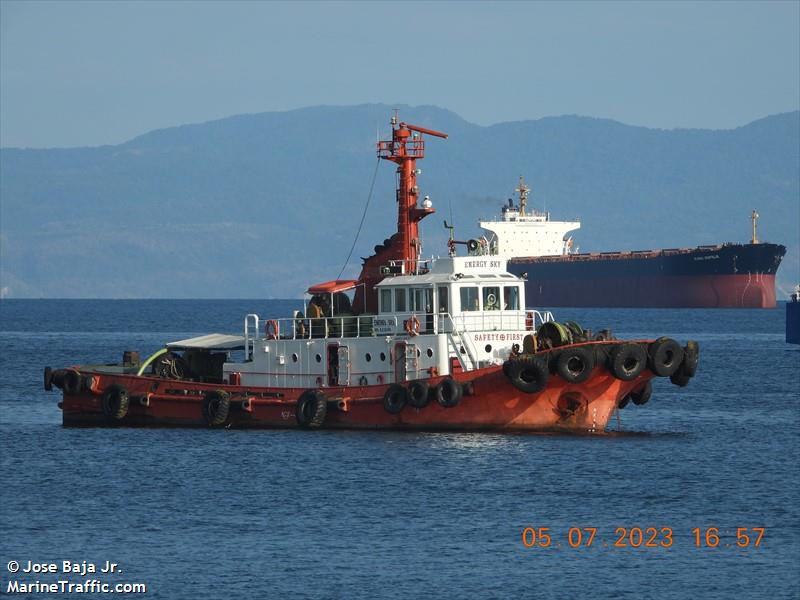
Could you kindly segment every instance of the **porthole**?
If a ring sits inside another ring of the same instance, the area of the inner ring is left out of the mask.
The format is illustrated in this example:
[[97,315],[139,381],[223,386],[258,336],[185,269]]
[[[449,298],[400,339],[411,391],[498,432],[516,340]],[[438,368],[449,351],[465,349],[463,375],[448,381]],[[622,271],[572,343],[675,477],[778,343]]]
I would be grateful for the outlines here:
[[486,353],[490,353],[492,349],[492,346],[489,344],[488,343],[485,347],[485,351]]
[[380,360],[383,362],[385,362],[386,358],[386,356],[384,352],[381,352],[380,355]]
[[296,353],[293,353],[292,356],[292,360],[294,363],[298,362],[299,357],[298,356]]
[[315,356],[315,359],[317,363],[320,363],[322,360],[322,358],[320,354],[318,352]]
[[372,358],[370,353],[366,353],[365,357],[367,362],[370,362]]
[[466,351],[464,347],[462,345],[460,348],[460,353],[462,354],[466,354]]
[[416,352],[418,359],[421,355],[421,353],[420,349],[417,349]]
[[430,348],[428,348],[426,352],[427,355],[430,359],[433,355],[433,350]]

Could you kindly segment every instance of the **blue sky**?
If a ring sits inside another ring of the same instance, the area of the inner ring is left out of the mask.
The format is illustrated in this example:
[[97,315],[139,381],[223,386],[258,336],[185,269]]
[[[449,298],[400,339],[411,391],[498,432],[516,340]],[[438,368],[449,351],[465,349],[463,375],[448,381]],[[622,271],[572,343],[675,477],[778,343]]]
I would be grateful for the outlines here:
[[21,2],[2,0],[0,12],[0,146],[61,147],[119,143],[152,129],[246,113],[289,109],[320,104],[357,104],[369,102],[432,104],[453,110],[469,121],[485,124],[563,114],[598,116],[650,127],[732,128],[771,114],[800,108],[800,2],[573,2],[557,3],[405,2],[356,3],[164,2]]

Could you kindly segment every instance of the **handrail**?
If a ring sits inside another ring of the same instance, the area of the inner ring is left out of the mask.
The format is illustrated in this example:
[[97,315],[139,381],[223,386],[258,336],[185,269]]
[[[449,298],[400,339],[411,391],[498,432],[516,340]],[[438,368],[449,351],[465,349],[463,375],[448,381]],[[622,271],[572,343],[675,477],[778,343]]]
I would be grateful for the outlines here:
[[[254,353],[254,349],[253,347],[256,339],[258,339],[260,317],[256,314],[252,313],[245,316],[244,325],[244,341],[246,360],[251,360]],[[254,324],[254,336],[251,344],[249,328],[249,322],[252,317]]]
[[[342,315],[316,318],[300,317],[277,319],[281,339],[344,338],[356,338],[403,334],[405,320],[415,317],[421,322],[421,334],[445,334],[488,331],[518,331],[527,330],[531,327],[535,330],[543,323],[554,320],[551,312],[530,309],[511,311],[472,311],[454,315],[448,312],[430,313],[415,311],[400,313],[385,313],[374,315]],[[247,314],[244,323],[244,341],[247,358],[251,358],[256,340],[265,337],[265,332],[260,330],[268,321],[262,319],[256,314]],[[375,319],[385,321],[389,319],[396,319],[395,330],[376,333]]]

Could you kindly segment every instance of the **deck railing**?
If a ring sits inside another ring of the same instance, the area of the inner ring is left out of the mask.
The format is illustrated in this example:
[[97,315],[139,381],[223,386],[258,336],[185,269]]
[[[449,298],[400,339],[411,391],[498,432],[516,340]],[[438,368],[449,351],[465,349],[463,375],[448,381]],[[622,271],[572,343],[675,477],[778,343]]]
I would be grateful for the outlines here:
[[536,330],[543,323],[554,320],[551,312],[531,309],[522,311],[479,311],[454,315],[447,313],[427,313],[413,312],[358,316],[348,315],[318,318],[295,317],[274,320],[262,319],[256,314],[248,314],[244,321],[245,347],[249,357],[254,341],[260,339],[357,338],[401,334],[406,331],[406,323],[414,317],[419,323],[418,334],[456,333],[490,331]]

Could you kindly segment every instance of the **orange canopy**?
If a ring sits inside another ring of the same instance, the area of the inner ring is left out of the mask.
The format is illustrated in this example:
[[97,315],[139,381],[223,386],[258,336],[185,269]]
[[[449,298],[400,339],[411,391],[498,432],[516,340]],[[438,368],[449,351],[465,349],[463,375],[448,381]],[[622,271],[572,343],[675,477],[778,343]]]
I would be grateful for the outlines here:
[[311,294],[328,294],[345,291],[353,289],[357,286],[358,282],[357,280],[334,280],[313,285],[309,287],[306,293]]

